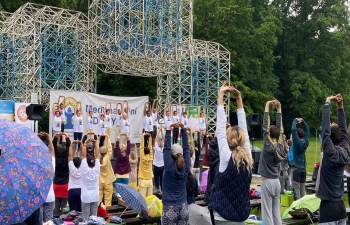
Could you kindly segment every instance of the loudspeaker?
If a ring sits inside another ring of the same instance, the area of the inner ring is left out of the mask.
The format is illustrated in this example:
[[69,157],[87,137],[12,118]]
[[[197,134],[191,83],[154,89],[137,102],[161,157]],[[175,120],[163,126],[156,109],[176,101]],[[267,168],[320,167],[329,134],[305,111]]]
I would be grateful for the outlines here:
[[26,107],[26,113],[28,117],[29,120],[40,120],[44,119],[44,115],[45,105],[39,104],[30,104],[30,105]]
[[259,114],[257,113],[254,113],[250,114],[247,118],[247,122],[249,126],[256,126],[260,125]]

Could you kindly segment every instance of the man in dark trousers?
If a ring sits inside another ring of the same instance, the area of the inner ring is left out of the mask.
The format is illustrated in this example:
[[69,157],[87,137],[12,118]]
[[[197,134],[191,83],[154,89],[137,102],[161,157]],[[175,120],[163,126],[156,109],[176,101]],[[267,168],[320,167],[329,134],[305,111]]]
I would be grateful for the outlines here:
[[[295,118],[292,124],[291,133],[292,131],[293,147],[293,163],[291,167],[292,183],[294,193],[294,197],[296,201],[301,198],[305,195],[306,171],[306,158],[305,156],[307,148],[309,145],[309,128],[305,121],[301,118]],[[297,128],[297,124],[301,124],[302,128]]]
[[[319,219],[318,221],[320,225],[325,224],[346,224],[346,209],[342,199],[344,192],[344,182],[343,178],[344,174],[344,169],[346,165],[350,164],[350,160],[345,112],[344,113],[342,94],[328,97],[325,102],[322,118],[322,147],[323,151],[322,166],[320,172],[320,181],[316,196],[321,199],[319,214]],[[338,105],[338,120],[337,124],[330,122],[330,106],[331,102],[336,102]]]

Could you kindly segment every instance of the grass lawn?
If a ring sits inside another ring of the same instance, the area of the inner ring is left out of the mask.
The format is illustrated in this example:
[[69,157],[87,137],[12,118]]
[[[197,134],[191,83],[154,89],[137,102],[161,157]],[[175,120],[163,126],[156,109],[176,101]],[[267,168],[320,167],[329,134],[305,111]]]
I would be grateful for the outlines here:
[[[312,179],[311,178],[313,171],[314,167],[314,163],[318,162],[320,159],[321,150],[320,149],[320,142],[318,138],[316,140],[316,137],[312,137],[309,141],[309,146],[306,152],[306,158],[307,164],[306,169],[308,178]],[[254,140],[254,146],[256,146],[262,149],[263,143],[263,141],[261,140]],[[343,196],[343,200],[347,208],[348,206],[349,208],[348,202],[348,198],[347,194],[344,194]],[[256,210],[252,210],[251,213],[252,214],[259,215],[260,217],[260,213]]]

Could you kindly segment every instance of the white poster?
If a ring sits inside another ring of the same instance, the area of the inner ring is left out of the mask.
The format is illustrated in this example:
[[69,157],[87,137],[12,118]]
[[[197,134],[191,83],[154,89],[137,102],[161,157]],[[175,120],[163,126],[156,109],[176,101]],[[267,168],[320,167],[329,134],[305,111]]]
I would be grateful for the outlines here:
[[[15,103],[15,122],[22,125],[27,127],[34,131],[34,121],[30,120],[28,120],[28,117],[26,113],[26,107],[32,103]],[[37,127],[36,128],[37,130]]]
[[[65,125],[65,132],[68,133],[71,138],[73,137],[73,123],[72,125],[73,110],[77,109],[80,104],[83,118],[84,134],[86,133],[87,129],[86,123],[89,110],[93,110],[93,125],[94,131],[97,135],[98,133],[99,114],[104,112],[104,108],[106,104],[111,102],[111,119],[112,123],[111,134],[111,141],[115,144],[115,140],[117,105],[119,103],[123,104],[124,101],[127,101],[129,108],[130,124],[130,140],[134,143],[139,143],[142,135],[142,120],[144,103],[148,101],[148,96],[134,97],[122,97],[102,95],[86,92],[58,90],[50,90],[50,97],[50,134],[52,134],[53,114],[53,109],[63,102],[64,98],[65,106],[65,114],[67,123]],[[108,104],[107,108],[109,108],[109,104]]]

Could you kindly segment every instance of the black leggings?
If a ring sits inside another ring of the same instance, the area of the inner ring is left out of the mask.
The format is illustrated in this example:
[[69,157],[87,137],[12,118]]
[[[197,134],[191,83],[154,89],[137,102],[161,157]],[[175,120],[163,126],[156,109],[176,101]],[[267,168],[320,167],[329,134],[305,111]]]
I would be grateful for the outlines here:
[[162,186],[162,183],[163,179],[162,181],[163,176],[164,166],[160,167],[158,167],[154,165],[153,166],[153,170],[154,178],[155,188],[159,190],[160,190]]

